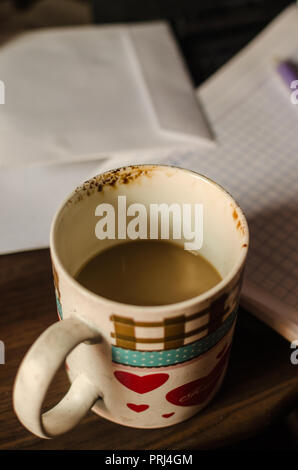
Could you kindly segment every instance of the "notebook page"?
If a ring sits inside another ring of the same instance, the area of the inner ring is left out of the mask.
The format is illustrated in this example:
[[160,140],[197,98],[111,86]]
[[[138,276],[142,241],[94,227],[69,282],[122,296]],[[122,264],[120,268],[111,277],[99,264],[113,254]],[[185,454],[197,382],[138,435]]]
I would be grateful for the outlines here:
[[248,46],[230,62],[198,89],[198,95],[204,105],[218,143],[217,149],[203,150],[185,154],[182,158],[172,158],[171,163],[191,168],[213,179],[222,185],[235,197],[247,216],[250,230],[250,249],[245,276],[242,301],[250,310],[291,341],[298,338],[298,252],[297,248],[298,236],[298,105],[291,104],[289,94],[275,71],[275,58],[289,58],[298,59],[298,14],[296,5],[287,9]]

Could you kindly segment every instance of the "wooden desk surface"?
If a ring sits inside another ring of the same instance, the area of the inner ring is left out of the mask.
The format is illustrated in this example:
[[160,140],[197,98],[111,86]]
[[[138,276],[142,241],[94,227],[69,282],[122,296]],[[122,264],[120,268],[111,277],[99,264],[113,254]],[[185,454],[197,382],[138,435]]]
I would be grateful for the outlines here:
[[[90,412],[76,429],[61,437],[51,440],[42,440],[29,433],[18,421],[12,409],[12,388],[17,369],[24,354],[40,333],[57,319],[50,261],[48,249],[0,256],[0,338],[6,345],[6,363],[0,366],[0,449],[181,449],[216,448],[253,435],[273,422],[275,418],[298,404],[298,367],[291,364],[289,343],[249,314],[241,310],[239,316],[227,375],[220,391],[212,403],[201,413],[184,423],[167,428],[151,430],[142,430],[123,427],[102,419]],[[59,400],[68,388],[68,380],[64,370],[60,370],[51,389],[48,404],[53,404]]]

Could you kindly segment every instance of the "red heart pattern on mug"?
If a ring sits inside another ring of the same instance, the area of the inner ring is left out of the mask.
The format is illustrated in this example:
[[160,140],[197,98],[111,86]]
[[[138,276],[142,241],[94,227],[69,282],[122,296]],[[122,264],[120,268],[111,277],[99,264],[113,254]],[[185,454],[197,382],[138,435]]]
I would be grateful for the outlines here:
[[152,374],[143,376],[139,376],[135,374],[123,371],[115,371],[114,374],[118,381],[123,385],[129,389],[137,393],[142,394],[147,393],[153,390],[158,388],[166,382],[169,378],[169,374],[163,373]]
[[201,404],[209,397],[214,390],[218,382],[221,377],[229,355],[230,347],[223,349],[223,354],[219,354],[220,359],[216,366],[212,370],[209,374],[191,382],[187,383],[172,390],[166,394],[166,400],[177,406],[193,406]]
[[162,417],[165,418],[169,418],[175,414],[175,412],[170,412],[172,413],[163,414]]
[[129,408],[133,411],[139,413],[144,411],[148,409],[150,405],[144,404],[139,405],[131,403],[127,403],[127,407]]

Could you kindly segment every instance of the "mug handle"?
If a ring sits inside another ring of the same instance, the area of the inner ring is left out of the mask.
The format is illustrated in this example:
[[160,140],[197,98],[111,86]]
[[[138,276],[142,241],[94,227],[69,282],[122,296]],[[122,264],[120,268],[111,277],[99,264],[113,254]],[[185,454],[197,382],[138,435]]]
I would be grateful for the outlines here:
[[102,339],[99,333],[77,317],[73,317],[55,323],[43,332],[31,347],[25,356],[20,366],[15,380],[13,396],[14,409],[19,419],[26,428],[36,435],[43,438],[52,438],[70,430],[81,420],[99,398],[100,392],[83,373],[79,374],[72,383],[67,393],[58,404],[42,415],[42,406],[48,389],[56,373],[65,360],[68,354],[80,343],[89,340],[96,343]]

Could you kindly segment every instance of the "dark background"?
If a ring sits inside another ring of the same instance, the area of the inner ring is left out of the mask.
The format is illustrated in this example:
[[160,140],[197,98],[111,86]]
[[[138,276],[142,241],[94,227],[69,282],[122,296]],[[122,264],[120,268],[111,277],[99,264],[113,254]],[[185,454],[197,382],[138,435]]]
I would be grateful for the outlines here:
[[[292,2],[288,0],[89,0],[80,0],[80,3],[91,4],[94,21],[99,23],[129,22],[150,20],[165,19],[170,22],[174,31],[192,75],[195,85],[199,85],[238,52],[280,12]],[[14,4],[20,8],[27,8],[39,0],[14,0]]]
[[135,21],[157,19],[166,19],[170,22],[182,49],[196,85],[200,84],[239,51],[281,11],[292,2],[288,0],[179,0],[151,0],[147,2],[135,0],[118,0],[111,1],[93,0],[94,16],[97,22]]

